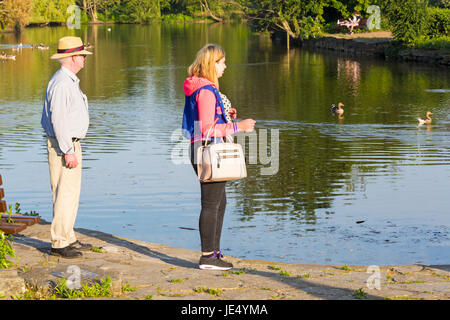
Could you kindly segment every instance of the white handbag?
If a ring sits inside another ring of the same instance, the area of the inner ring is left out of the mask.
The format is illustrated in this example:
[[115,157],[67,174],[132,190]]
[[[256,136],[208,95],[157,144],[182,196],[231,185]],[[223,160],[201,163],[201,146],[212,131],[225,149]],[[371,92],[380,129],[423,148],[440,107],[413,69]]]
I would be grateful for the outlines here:
[[[227,181],[245,178],[247,175],[244,152],[241,145],[233,142],[232,137],[226,136],[227,142],[225,142],[221,139],[222,142],[216,143],[217,139],[214,134],[214,141],[207,145],[212,127],[208,131],[205,142],[205,143],[197,149],[197,171],[199,182],[206,182]],[[215,133],[215,124],[214,126],[214,131]]]

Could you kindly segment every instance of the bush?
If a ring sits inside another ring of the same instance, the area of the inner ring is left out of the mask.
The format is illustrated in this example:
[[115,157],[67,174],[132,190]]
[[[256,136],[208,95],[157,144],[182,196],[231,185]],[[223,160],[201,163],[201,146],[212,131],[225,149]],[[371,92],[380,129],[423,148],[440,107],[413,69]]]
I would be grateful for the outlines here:
[[429,14],[426,0],[400,0],[398,1],[392,2],[392,5],[388,7],[386,12],[392,28],[392,32],[395,40],[397,40],[410,45],[416,39],[425,34],[428,28]]
[[307,16],[302,18],[299,23],[298,28],[296,32],[301,40],[306,39],[315,38],[319,36],[322,31],[321,23],[317,17],[315,19],[311,16]]
[[5,269],[9,268],[12,264],[12,262],[7,259],[7,256],[15,257],[15,252],[13,248],[11,247],[11,243],[13,240],[12,236],[6,234],[2,231],[0,229],[0,269]]
[[417,38],[412,44],[415,48],[425,49],[450,51],[450,38],[449,36],[445,36],[430,38],[422,36],[422,37]]
[[450,9],[432,8],[428,8],[429,22],[427,33],[427,35],[433,38],[438,37],[444,36],[448,36],[448,34],[450,27]]
[[450,0],[430,0],[430,5],[439,7],[444,8],[450,8]]

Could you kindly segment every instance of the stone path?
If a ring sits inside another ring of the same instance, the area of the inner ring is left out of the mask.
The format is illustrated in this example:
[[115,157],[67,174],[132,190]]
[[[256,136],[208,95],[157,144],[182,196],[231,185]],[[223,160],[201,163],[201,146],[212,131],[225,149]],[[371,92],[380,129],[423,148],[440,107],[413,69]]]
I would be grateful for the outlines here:
[[351,35],[350,35],[343,33],[327,34],[324,36],[329,37],[339,38],[352,39],[357,39],[370,41],[371,39],[378,40],[382,39],[389,40],[393,39],[393,37],[392,32],[388,31],[375,31],[373,32],[367,32],[355,33]]
[[[0,294],[7,300],[13,295],[23,297],[23,293],[26,288],[39,292],[44,296],[51,293],[56,283],[64,276],[71,276],[69,266],[75,266],[81,273],[81,282],[98,280],[107,275],[112,278],[114,296],[106,299],[136,299],[169,300],[173,299],[206,300],[261,300],[272,299],[276,300],[327,299],[340,300],[361,299],[450,299],[450,265],[442,266],[424,266],[418,265],[396,266],[381,266],[378,273],[371,273],[367,266],[310,265],[294,264],[266,261],[245,260],[231,257],[225,257],[235,265],[231,271],[207,271],[198,269],[198,261],[200,252],[116,237],[102,232],[83,229],[76,229],[78,239],[103,249],[99,252],[90,251],[83,253],[83,257],[75,259],[63,259],[49,255],[50,245],[50,223],[42,222],[26,229],[19,235],[14,236],[14,249],[19,259],[16,265],[7,270],[0,270]],[[367,281],[373,279],[372,288],[368,287]],[[132,288],[134,291],[121,290],[125,287]]]

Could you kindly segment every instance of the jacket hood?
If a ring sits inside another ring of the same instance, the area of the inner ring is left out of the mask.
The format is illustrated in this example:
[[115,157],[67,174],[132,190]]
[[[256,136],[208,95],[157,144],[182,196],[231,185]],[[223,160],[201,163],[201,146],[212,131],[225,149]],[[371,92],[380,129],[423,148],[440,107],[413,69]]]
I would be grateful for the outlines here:
[[206,85],[211,85],[215,87],[215,84],[209,80],[205,78],[195,77],[197,76],[192,76],[188,78],[187,78],[183,84],[184,91],[187,97],[191,95],[197,90],[202,87]]

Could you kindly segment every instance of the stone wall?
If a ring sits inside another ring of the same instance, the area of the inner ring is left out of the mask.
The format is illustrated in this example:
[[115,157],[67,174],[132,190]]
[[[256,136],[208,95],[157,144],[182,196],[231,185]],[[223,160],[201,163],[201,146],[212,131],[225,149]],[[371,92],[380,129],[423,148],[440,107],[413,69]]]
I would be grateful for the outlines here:
[[385,57],[385,49],[389,44],[390,40],[381,40],[365,41],[357,39],[349,39],[329,37],[325,37],[321,38],[313,39],[301,41],[294,41],[295,45],[305,48],[318,49],[324,49],[336,51],[351,54],[366,56],[372,56]]
[[378,57],[384,59],[433,64],[442,66],[450,66],[450,52],[438,50],[427,50],[403,48],[392,43],[391,39],[363,39],[357,38],[353,39],[329,37],[321,37],[323,38],[311,39],[302,41],[298,40],[293,40],[293,45],[298,46],[303,48],[329,50],[353,55]]

